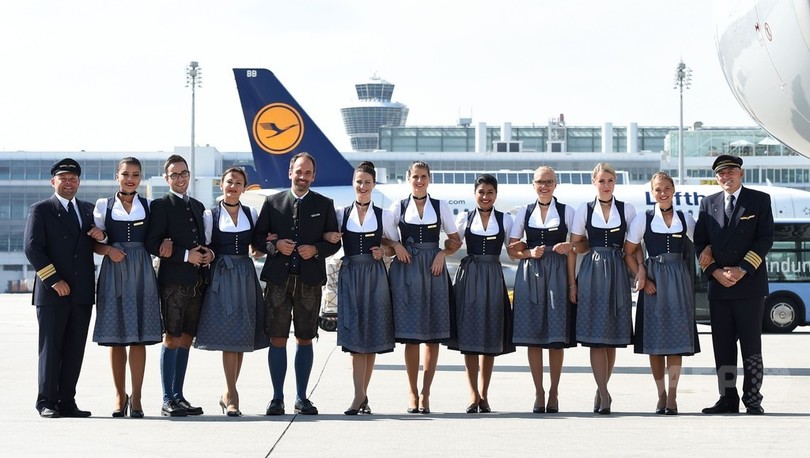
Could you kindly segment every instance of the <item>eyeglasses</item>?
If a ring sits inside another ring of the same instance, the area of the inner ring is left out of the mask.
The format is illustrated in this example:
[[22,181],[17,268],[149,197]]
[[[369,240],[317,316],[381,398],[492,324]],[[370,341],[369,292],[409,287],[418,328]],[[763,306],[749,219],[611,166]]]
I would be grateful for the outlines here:
[[534,180],[534,183],[538,186],[542,186],[549,187],[553,186],[556,182],[555,180]]
[[189,177],[191,173],[187,170],[185,170],[179,173],[173,173],[169,175],[168,176],[170,180],[174,181],[180,178],[180,177],[184,178],[184,179]]

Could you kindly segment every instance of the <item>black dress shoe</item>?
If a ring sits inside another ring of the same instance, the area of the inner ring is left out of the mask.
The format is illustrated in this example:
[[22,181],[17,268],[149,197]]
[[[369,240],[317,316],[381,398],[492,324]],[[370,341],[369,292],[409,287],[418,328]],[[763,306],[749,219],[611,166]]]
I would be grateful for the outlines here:
[[86,418],[91,416],[91,412],[81,410],[75,405],[62,405],[58,406],[59,412],[59,417],[76,418]]
[[[533,413],[537,414],[541,414],[546,413],[546,409],[544,406],[540,405],[541,406],[537,406],[533,407],[532,412]],[[552,413],[554,412],[549,412]]]
[[667,408],[669,407],[665,408],[664,415],[673,416],[678,415],[678,409],[676,408]]
[[478,413],[479,407],[479,403],[471,403],[466,409],[466,413],[470,414],[477,413]]
[[40,417],[45,418],[59,418],[60,416],[59,411],[54,408],[43,406],[38,409]]
[[188,415],[186,409],[178,404],[177,401],[172,400],[163,403],[161,410],[161,416],[180,417],[184,417]]
[[707,414],[739,413],[739,398],[734,398],[722,397],[711,407],[703,408],[702,413]]
[[408,408],[407,409],[407,413],[412,414],[416,414],[420,413],[420,412],[419,408],[415,407],[410,407]]
[[180,407],[184,408],[189,416],[203,415],[203,408],[199,407],[192,406],[186,399],[182,398],[176,401],[176,402]]
[[360,409],[360,413],[369,415],[373,413],[372,412],[369,406],[368,401],[368,397],[366,396],[363,403],[361,404]]
[[306,399],[300,400],[300,399],[296,401],[294,408],[295,413],[303,415],[318,415],[318,409],[314,406],[310,400]]
[[764,409],[760,406],[752,406],[750,407],[746,407],[746,413],[750,415],[762,415],[765,413]]
[[283,400],[279,399],[272,399],[267,407],[265,415],[271,416],[280,415],[285,415],[285,408]]

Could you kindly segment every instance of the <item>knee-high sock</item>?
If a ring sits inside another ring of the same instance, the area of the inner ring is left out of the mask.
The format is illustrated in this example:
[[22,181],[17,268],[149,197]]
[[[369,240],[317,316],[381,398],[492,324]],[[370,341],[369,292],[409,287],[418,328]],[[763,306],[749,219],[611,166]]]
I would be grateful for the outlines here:
[[295,363],[296,381],[297,395],[299,399],[306,399],[308,382],[313,364],[314,354],[311,343],[310,345],[298,345],[295,357]]
[[170,349],[162,345],[161,348],[161,356],[160,363],[161,377],[163,392],[163,401],[166,402],[173,399],[173,383],[175,375],[176,360],[177,354],[177,349]]
[[283,400],[284,398],[283,388],[287,369],[287,354],[286,347],[278,347],[271,345],[268,355],[268,362],[274,394],[273,399]]
[[185,376],[188,363],[190,350],[187,348],[178,347],[177,349],[176,366],[173,384],[173,395],[176,400],[184,399],[183,390]]

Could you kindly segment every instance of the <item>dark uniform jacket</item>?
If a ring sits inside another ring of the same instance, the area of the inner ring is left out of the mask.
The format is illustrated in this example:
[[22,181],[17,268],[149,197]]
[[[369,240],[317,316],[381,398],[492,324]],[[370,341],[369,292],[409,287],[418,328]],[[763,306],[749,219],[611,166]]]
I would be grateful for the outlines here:
[[284,285],[287,279],[291,258],[267,247],[266,237],[268,233],[278,234],[278,239],[290,239],[296,241],[298,245],[312,245],[316,247],[318,255],[307,260],[300,259],[300,274],[303,282],[310,285],[324,285],[326,280],[325,258],[337,252],[341,246],[341,242],[333,243],[326,242],[323,238],[324,232],[338,232],[338,227],[333,200],[310,190],[300,203],[298,211],[298,233],[296,237],[293,207],[295,199],[290,189],[267,197],[261,209],[255,228],[253,244],[254,248],[268,254],[268,258],[261,273],[261,279],[279,285]]
[[[750,299],[756,297],[765,297],[768,293],[768,279],[766,267],[763,261],[773,242],[774,224],[770,196],[762,192],[742,187],[729,224],[724,227],[725,211],[725,191],[704,198],[701,203],[694,233],[697,256],[710,244],[715,261],[703,269],[709,279],[708,290],[709,298],[726,300],[737,299]],[[718,285],[711,275],[716,269],[739,266],[746,270],[746,275],[735,285],[728,288]]]
[[186,285],[195,285],[204,278],[203,268],[195,266],[185,261],[185,252],[200,245],[205,246],[203,217],[204,205],[194,198],[190,198],[188,203],[170,191],[163,198],[152,201],[151,206],[151,217],[147,230],[145,243],[147,251],[153,255],[159,256],[160,246],[165,239],[172,239],[173,249],[171,256],[167,258],[160,257],[160,267],[158,273],[158,280],[161,285],[173,284]]
[[[54,194],[51,198],[36,203],[31,206],[25,230],[24,249],[26,256],[37,273],[35,278],[32,304],[37,306],[60,305],[89,305],[95,303],[95,269],[93,257],[94,239],[86,234],[93,225],[93,203],[74,199],[76,209],[82,220],[81,230],[76,222],[68,219],[69,214]],[[71,293],[67,296],[60,297],[52,286],[62,279],[69,285]]]

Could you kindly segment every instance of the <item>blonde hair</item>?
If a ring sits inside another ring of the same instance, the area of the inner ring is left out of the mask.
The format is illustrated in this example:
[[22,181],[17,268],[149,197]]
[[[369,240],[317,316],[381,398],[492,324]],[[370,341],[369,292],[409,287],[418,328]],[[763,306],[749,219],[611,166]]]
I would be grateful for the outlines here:
[[652,175],[650,181],[651,191],[653,188],[653,184],[655,180],[664,180],[669,181],[674,191],[675,187],[673,178],[666,172],[660,171]]
[[544,172],[548,172],[551,173],[554,177],[554,181],[556,182],[557,181],[556,172],[552,167],[548,166],[540,166],[534,171],[534,175],[536,175],[540,174]]
[[594,168],[592,174],[592,179],[596,178],[597,173],[602,172],[609,173],[615,177],[616,177],[616,172],[614,167],[610,164],[606,162],[599,162]]

